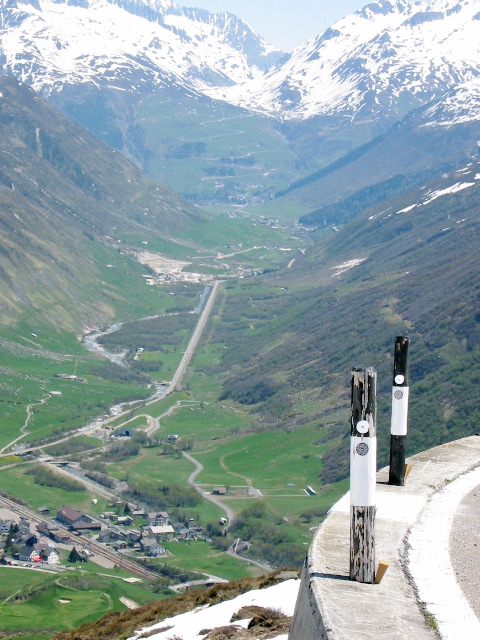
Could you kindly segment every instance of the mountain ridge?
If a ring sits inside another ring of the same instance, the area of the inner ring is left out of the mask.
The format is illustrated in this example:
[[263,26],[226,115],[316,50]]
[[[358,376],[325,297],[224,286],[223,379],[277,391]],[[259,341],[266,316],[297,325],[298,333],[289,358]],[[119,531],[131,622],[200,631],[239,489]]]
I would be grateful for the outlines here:
[[[229,201],[236,204],[265,202],[288,183],[330,163],[384,133],[405,116],[451,92],[462,92],[461,100],[450,102],[451,122],[476,108],[479,48],[475,30],[480,12],[480,0],[457,3],[453,0],[432,0],[427,4],[403,0],[375,2],[333,24],[328,30],[283,57],[240,19],[227,12],[213,14],[201,9],[180,7],[171,1],[137,0],[82,0],[75,2],[36,0],[22,4],[17,0],[0,1],[0,63],[5,72],[34,87],[56,107],[100,139],[123,152],[152,177],[166,183],[200,205]],[[250,119],[250,129],[260,141],[268,128],[267,155],[275,138],[275,155],[286,159],[277,177],[269,163],[258,154],[256,145],[246,145],[236,136],[239,122],[245,115]],[[185,125],[182,140],[186,145],[202,143],[204,151],[190,158],[186,172],[170,154],[178,154],[169,122],[180,111]],[[226,177],[221,158],[254,157],[255,179],[250,181],[240,176]],[[222,135],[214,140],[208,130],[212,122],[222,122]],[[212,176],[222,177],[217,188]],[[431,111],[432,121],[440,114]]]
[[[95,316],[100,323],[114,316],[115,299],[119,293],[111,289],[107,295],[99,294],[104,277],[99,277],[99,266],[94,247],[110,247],[106,252],[130,247],[120,239],[126,235],[137,237],[138,248],[142,236],[150,240],[165,237],[181,239],[189,236],[193,228],[206,223],[208,216],[184,201],[175,193],[151,181],[121,155],[101,143],[59,114],[29,88],[8,77],[0,77],[0,151],[2,158],[0,173],[0,225],[2,229],[0,316],[9,325],[29,310],[46,311],[53,323],[61,322],[77,331]],[[88,300],[88,289],[101,297]],[[46,299],[51,303],[44,308]]]
[[340,20],[321,35],[296,48],[288,57],[269,70],[264,76],[237,87],[212,89],[207,92],[213,97],[225,99],[239,106],[273,114],[283,118],[306,118],[339,114],[358,120],[379,115],[388,119],[391,111],[397,119],[414,108],[439,97],[460,82],[478,77],[479,44],[475,34],[480,13],[480,3],[473,1],[460,4],[455,0],[432,0],[427,5],[414,2],[391,2],[380,0]]

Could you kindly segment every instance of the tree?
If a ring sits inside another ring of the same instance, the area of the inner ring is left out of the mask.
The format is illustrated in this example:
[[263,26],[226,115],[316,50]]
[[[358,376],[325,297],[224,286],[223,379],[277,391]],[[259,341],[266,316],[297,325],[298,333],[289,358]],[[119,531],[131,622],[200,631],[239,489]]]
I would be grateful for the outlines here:
[[68,557],[68,561],[71,563],[82,562],[86,561],[85,560],[78,552],[74,546],[71,551]]
[[5,543],[4,552],[5,554],[9,553],[10,555],[14,555],[14,542],[15,536],[19,529],[17,523],[11,523],[7,537]]

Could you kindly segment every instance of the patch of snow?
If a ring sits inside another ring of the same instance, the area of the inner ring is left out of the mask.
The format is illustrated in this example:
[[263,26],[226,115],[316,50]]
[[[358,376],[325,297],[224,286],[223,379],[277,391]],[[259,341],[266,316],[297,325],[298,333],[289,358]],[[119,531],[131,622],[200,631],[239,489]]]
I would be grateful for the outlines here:
[[388,207],[388,208],[370,216],[368,219],[368,220],[372,220],[376,219],[376,218],[390,210],[391,207]]
[[340,275],[346,272],[362,263],[366,258],[361,259],[353,259],[342,264],[332,267],[331,270],[336,270],[331,277],[335,277]]
[[[168,627],[168,629],[149,636],[149,640],[166,640],[174,636],[179,636],[184,640],[199,640],[207,634],[199,635],[200,630],[216,628],[229,625],[233,614],[243,607],[253,605],[281,610],[286,616],[293,616],[296,601],[301,580],[292,579],[264,589],[250,591],[230,600],[211,606],[203,606],[186,613],[166,619],[150,627],[143,628],[128,640],[135,640],[144,633]],[[249,620],[231,623],[240,626],[247,627]],[[279,640],[287,639],[287,635],[283,634],[276,639]]]
[[417,203],[414,204],[409,206],[405,208],[398,211],[396,212],[399,213],[405,213],[410,211],[415,208],[419,206],[419,204]]
[[460,191],[475,185],[474,181],[470,183],[457,183],[445,189],[438,190],[427,194],[427,199],[423,201],[422,205],[426,205],[439,198],[445,195],[456,193]]

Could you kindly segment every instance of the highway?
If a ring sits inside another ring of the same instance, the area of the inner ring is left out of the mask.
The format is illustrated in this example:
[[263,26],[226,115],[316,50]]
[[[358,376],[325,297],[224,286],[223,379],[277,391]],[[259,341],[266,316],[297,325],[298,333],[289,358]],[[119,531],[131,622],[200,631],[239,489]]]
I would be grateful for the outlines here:
[[178,388],[180,382],[190,361],[194,354],[199,340],[202,334],[212,309],[218,290],[220,282],[216,280],[211,290],[210,295],[200,316],[197,324],[179,365],[165,392],[164,397],[173,391]]
[[[177,389],[186,370],[195,352],[196,348],[212,309],[221,281],[215,281],[212,287],[210,294],[198,321],[194,331],[182,358],[163,396],[163,398]],[[129,409],[112,417],[110,417],[101,422],[85,427],[73,434],[58,439],[47,444],[25,448],[29,451],[37,451],[69,440],[80,435],[87,435],[91,432],[129,413]],[[0,453],[0,457],[5,457],[11,455],[16,452],[8,451],[19,439],[24,438],[25,434],[14,440],[2,448]],[[159,418],[150,418],[149,423],[148,433],[152,434],[160,428]],[[145,407],[158,401],[158,397],[146,403]],[[22,429],[28,424],[28,418]]]

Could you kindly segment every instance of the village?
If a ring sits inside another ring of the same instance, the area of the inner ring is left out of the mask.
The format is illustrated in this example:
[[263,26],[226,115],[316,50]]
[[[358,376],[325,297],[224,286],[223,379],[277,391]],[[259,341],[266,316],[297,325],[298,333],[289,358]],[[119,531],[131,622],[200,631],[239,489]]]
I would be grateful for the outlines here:
[[[16,517],[12,512],[2,513],[3,517],[0,521],[0,564],[33,568],[47,565],[64,569],[64,563],[83,562],[95,554],[88,547],[94,542],[134,559],[166,557],[174,555],[163,546],[165,542],[180,541],[208,540],[208,534],[191,518],[188,523],[172,522],[167,511],[149,512],[140,507],[119,501],[111,506],[112,510],[101,513],[100,519],[96,519],[66,504],[56,511],[54,518],[50,517],[50,509],[45,505],[37,510],[44,519],[37,524],[23,516]],[[226,524],[226,520],[222,519],[221,525]]]

